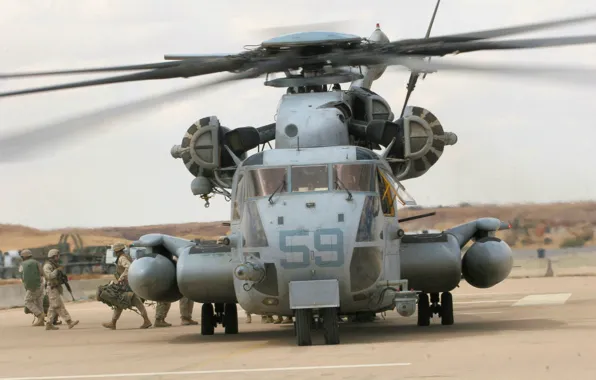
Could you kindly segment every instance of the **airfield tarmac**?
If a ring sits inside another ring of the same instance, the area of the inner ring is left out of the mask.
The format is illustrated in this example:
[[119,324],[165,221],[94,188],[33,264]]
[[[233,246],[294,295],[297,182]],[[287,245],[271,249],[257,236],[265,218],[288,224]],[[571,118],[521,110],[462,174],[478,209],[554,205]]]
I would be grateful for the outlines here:
[[[138,330],[142,318],[131,312],[124,312],[116,331],[106,330],[99,323],[110,320],[111,310],[101,302],[68,303],[68,311],[81,323],[70,331],[62,325],[59,331],[46,331],[41,327],[30,327],[31,317],[19,309],[0,311],[0,379],[120,379],[264,379],[303,379],[307,378],[340,379],[556,379],[594,379],[596,375],[596,277],[557,277],[549,278],[510,279],[488,290],[475,289],[464,283],[454,291],[455,325],[443,327],[435,316],[430,327],[416,327],[416,316],[405,318],[392,311],[376,322],[359,324],[345,323],[340,326],[341,345],[324,346],[321,330],[313,332],[313,347],[296,347],[292,325],[261,324],[260,317],[253,316],[253,324],[245,324],[244,312],[240,312],[240,334],[227,337],[219,327],[214,336],[200,336],[200,326],[179,326],[178,305],[173,304],[167,320],[175,326],[169,328]],[[194,319],[200,317],[200,305],[195,304]],[[152,318],[156,309],[149,306],[149,313]]]

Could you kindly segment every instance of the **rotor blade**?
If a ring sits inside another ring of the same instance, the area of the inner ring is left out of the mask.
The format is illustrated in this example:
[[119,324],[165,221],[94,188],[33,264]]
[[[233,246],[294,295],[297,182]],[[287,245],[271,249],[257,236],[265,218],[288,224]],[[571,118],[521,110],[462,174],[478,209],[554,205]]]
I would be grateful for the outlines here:
[[238,55],[234,53],[235,54],[168,54],[164,55],[164,60],[186,60],[190,59],[195,60],[203,60],[203,61],[234,56]]
[[44,76],[56,75],[77,74],[92,73],[116,71],[123,71],[146,70],[179,66],[180,62],[162,62],[160,63],[155,63],[134,65],[109,67],[99,68],[79,69],[56,71],[32,72],[5,74],[0,74],[0,79],[6,79],[27,77]]
[[416,39],[400,40],[390,43],[397,46],[402,44],[421,43],[428,42],[432,43],[441,42],[461,42],[501,37],[550,29],[556,27],[577,24],[592,21],[596,21],[596,13],[584,16],[568,18],[558,20],[536,23],[519,25],[514,27],[500,28],[481,31],[431,37],[427,39]]
[[442,56],[448,54],[457,54],[476,51],[487,50],[507,50],[571,46],[575,45],[592,44],[596,44],[596,35],[587,35],[583,36],[555,37],[530,39],[522,39],[498,41],[478,41],[455,43],[445,43],[440,45],[407,49],[407,54],[432,56],[437,55]]
[[119,118],[133,115],[160,105],[186,99],[197,94],[202,90],[233,81],[252,77],[251,73],[245,73],[229,75],[223,78],[219,78],[208,82],[137,101],[88,113],[84,115],[8,136],[0,137],[0,162],[11,162],[22,161],[27,158],[42,153],[43,149],[56,149],[56,144],[67,139],[94,132],[113,125],[113,121]]
[[216,61],[200,62],[186,61],[178,63],[173,67],[168,67],[161,69],[156,69],[151,71],[106,78],[57,85],[28,89],[0,93],[0,98],[5,97],[35,93],[52,91],[117,83],[146,80],[180,78],[185,78],[209,74],[226,71],[233,71],[241,68],[241,63],[236,60],[226,59],[214,60]]
[[562,79],[574,81],[583,84],[589,84],[593,85],[596,80],[596,68],[576,67],[550,66],[511,65],[497,64],[474,64],[442,62],[434,60],[430,62],[417,59],[404,59],[398,58],[391,63],[401,65],[411,70],[421,72],[448,71],[456,71],[470,73],[476,72],[483,73],[495,73],[531,76],[545,76],[550,79]]

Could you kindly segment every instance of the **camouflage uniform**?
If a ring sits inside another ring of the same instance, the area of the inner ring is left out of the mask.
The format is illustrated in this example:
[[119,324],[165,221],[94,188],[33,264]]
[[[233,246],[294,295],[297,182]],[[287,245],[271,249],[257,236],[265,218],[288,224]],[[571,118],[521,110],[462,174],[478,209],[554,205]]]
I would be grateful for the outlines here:
[[[197,321],[192,320],[192,313],[194,305],[193,301],[185,297],[183,297],[179,302],[181,325],[198,325]],[[158,302],[156,308],[155,327],[170,327],[172,324],[165,322],[165,318],[166,318],[172,304],[168,302]]]
[[58,328],[51,323],[55,318],[57,313],[60,315],[61,319],[67,322],[69,329],[73,327],[79,323],[78,319],[74,322],[65,307],[62,298],[63,288],[58,278],[61,268],[58,264],[59,256],[59,251],[56,249],[51,249],[48,254],[48,260],[43,267],[43,271],[46,281],[46,286],[50,304],[49,307],[48,320],[46,323],[46,330],[57,330]]
[[[132,261],[130,257],[124,253],[125,246],[120,243],[114,244],[114,252],[117,256],[117,268],[118,282],[122,284],[128,284],[128,271]],[[132,299],[132,304],[139,310],[145,322],[139,327],[143,330],[152,326],[142,300],[135,294]],[[114,330],[116,329],[116,324],[122,313],[123,309],[115,308],[113,313],[111,322],[102,324],[101,326]]]
[[[44,326],[45,322],[45,315],[43,305],[43,300],[44,294],[43,289],[44,281],[43,283],[44,275],[43,269],[40,263],[32,259],[31,251],[26,249],[21,252],[20,254],[23,259],[23,263],[18,267],[26,290],[25,301],[25,306],[33,313],[37,320],[32,326]],[[34,284],[29,284],[25,282],[28,279],[35,282]],[[37,279],[39,279],[39,284],[37,284]],[[31,263],[27,261],[32,260]]]

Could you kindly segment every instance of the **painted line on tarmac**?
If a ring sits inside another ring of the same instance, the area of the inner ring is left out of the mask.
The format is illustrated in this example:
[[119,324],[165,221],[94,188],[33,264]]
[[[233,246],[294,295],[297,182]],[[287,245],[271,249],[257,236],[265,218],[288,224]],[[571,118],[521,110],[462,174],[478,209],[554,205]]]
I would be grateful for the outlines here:
[[0,378],[0,380],[50,380],[73,379],[100,378],[135,377],[177,376],[188,375],[214,374],[237,373],[262,372],[304,371],[311,370],[346,369],[364,368],[385,367],[408,366],[412,363],[385,363],[383,364],[371,364],[349,365],[318,366],[298,367],[292,367],[240,369],[214,370],[183,371],[177,372],[161,372],[139,373],[102,374],[91,375],[59,376],[31,377],[22,377]]
[[459,304],[473,304],[492,303],[511,303],[519,301],[519,299],[509,299],[505,300],[482,300],[468,301],[458,302],[454,302],[454,305]]
[[485,312],[459,312],[455,314],[458,315],[475,315],[492,314],[497,314],[504,313],[501,311],[487,311]]

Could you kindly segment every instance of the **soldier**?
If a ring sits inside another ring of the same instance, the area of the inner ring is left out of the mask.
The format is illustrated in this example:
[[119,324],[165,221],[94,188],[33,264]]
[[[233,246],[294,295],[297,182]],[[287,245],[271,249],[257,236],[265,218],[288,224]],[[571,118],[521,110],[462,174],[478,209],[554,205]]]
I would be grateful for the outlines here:
[[[179,302],[181,325],[198,325],[197,321],[192,320],[192,313],[194,305],[194,302],[186,297],[183,297]],[[158,302],[156,308],[155,327],[169,327],[172,325],[166,322],[165,320],[172,304],[168,302]],[[174,262],[177,262],[177,257],[173,256]]]
[[[116,261],[117,267],[116,272],[118,284],[128,285],[128,271],[131,264],[132,260],[124,251],[125,245],[121,243],[116,243],[113,247],[113,251],[117,258]],[[139,297],[135,293],[132,299],[133,305],[139,310],[145,322],[139,327],[142,329],[146,329],[152,326],[143,303]],[[115,330],[116,328],[116,324],[122,313],[123,309],[115,308],[113,314],[111,322],[102,324],[103,327]]]
[[46,286],[50,304],[49,309],[48,321],[46,323],[46,330],[55,330],[60,329],[52,324],[55,319],[56,314],[60,315],[61,319],[65,321],[70,329],[79,323],[78,319],[74,322],[65,307],[61,297],[63,292],[62,284],[59,277],[63,268],[58,264],[59,256],[59,251],[56,249],[51,249],[48,254],[48,261],[43,266],[43,271],[46,281]]
[[19,268],[19,272],[21,272],[22,281],[26,290],[25,301],[25,305],[35,316],[37,320],[32,326],[44,326],[45,322],[45,315],[43,305],[43,300],[44,294],[42,286],[44,277],[42,267],[40,263],[32,258],[31,250],[25,249],[20,254],[23,260],[23,262]]

